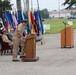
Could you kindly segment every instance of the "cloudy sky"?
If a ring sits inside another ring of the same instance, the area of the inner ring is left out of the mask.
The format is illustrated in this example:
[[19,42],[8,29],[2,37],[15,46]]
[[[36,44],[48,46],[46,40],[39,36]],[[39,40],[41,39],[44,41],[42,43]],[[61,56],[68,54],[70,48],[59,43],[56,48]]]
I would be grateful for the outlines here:
[[[59,2],[60,4],[60,9],[64,9],[65,7],[61,4],[66,0],[38,0],[39,1],[39,5],[40,9],[42,9],[46,8],[51,11],[52,10],[58,10],[59,8]],[[37,9],[37,0],[36,0],[32,0],[33,4],[33,9]],[[11,0],[11,3],[15,4],[13,6],[13,8],[16,7],[16,0]],[[22,8],[24,8],[23,0],[21,0],[22,2]],[[29,0],[30,2],[30,8],[31,6],[31,0]]]

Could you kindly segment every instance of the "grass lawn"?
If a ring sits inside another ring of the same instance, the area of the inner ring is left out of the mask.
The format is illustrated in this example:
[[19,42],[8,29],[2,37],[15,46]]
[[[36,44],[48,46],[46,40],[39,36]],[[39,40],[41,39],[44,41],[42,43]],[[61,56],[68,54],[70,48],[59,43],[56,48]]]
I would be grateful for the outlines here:
[[[51,33],[52,34],[59,33],[63,28],[64,30],[65,26],[62,22],[66,22],[66,24],[68,20],[66,19],[53,19],[49,20],[46,20],[42,23],[45,24],[50,24],[50,30],[48,30],[47,29],[46,34]],[[76,20],[73,20],[72,19],[74,28],[76,28]]]

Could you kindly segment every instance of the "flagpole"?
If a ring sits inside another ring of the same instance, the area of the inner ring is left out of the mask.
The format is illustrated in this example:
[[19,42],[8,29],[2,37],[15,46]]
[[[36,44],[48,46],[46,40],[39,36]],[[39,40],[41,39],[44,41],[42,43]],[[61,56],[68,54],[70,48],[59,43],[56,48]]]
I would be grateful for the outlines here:
[[58,5],[59,15],[59,19],[60,17],[60,0],[58,0]]
[[28,15],[28,18],[29,30],[31,30],[30,21],[30,16],[29,18],[30,14],[29,16],[30,12],[29,7],[29,0],[26,0],[26,11]]
[[33,4],[32,0],[31,1],[31,9],[33,12]]
[[39,1],[37,0],[37,1],[38,11],[39,9]]
[[29,0],[26,0],[26,8],[28,12],[29,10]]

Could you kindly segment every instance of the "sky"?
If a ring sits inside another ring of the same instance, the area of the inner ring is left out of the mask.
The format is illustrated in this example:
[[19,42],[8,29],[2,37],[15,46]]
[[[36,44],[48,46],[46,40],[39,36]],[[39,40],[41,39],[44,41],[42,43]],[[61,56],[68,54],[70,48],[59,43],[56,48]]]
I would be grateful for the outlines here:
[[[39,1],[39,9],[45,9],[46,7],[49,11],[56,10],[63,9],[67,6],[63,6],[62,3],[64,3],[65,0],[39,0],[38,1]],[[32,0],[33,9],[37,9],[38,7],[37,2],[37,0],[36,0]],[[16,8],[16,0],[11,0],[11,3],[15,4],[13,6],[13,8]],[[23,0],[21,0],[22,4],[22,8],[24,8]],[[31,0],[29,0],[30,2],[30,9],[31,7]]]

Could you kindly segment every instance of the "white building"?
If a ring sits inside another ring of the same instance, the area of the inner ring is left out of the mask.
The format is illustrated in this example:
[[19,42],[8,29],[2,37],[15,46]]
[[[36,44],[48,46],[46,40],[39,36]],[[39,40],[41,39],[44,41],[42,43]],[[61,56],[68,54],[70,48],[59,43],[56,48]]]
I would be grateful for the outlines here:
[[70,17],[72,13],[76,13],[76,10],[63,10],[59,11],[53,11],[49,13],[49,16],[54,18],[65,17],[63,18]]

